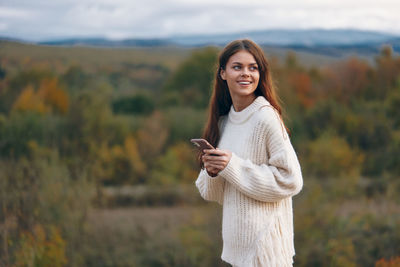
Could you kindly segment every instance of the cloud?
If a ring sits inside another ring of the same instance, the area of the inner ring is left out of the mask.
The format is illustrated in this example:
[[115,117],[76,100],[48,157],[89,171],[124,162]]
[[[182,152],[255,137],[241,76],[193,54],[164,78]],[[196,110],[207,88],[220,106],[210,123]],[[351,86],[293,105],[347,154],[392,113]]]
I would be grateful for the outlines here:
[[161,37],[180,34],[207,34],[233,32],[274,28],[353,28],[385,31],[400,34],[400,26],[397,13],[400,8],[400,3],[396,0],[380,0],[379,2],[370,0],[338,0],[334,1],[304,0],[283,0],[277,1],[255,0],[148,0],[144,1],[134,0],[38,0],[34,1],[24,0],[2,0],[0,7],[0,35],[35,40],[80,36],[103,36],[111,38],[150,37]]
[[3,19],[25,19],[33,16],[33,12],[31,11],[17,8],[3,7],[0,6],[0,18]]

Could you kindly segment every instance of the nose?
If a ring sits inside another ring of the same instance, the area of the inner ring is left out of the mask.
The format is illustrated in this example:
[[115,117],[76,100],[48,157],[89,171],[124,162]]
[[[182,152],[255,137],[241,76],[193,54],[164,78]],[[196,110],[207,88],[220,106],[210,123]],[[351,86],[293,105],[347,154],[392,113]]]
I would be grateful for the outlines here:
[[241,76],[247,77],[248,75],[249,77],[249,72],[248,68],[243,68],[242,71]]

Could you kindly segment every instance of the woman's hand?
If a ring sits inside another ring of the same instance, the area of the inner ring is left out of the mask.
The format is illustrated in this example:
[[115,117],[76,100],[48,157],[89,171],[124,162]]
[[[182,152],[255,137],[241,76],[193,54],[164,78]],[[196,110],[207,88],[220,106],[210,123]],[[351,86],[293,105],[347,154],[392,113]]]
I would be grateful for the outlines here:
[[220,171],[221,171],[226,167],[230,160],[232,156],[232,152],[231,152],[227,150],[221,150],[217,148],[218,149],[207,149],[203,150],[204,154],[202,157],[203,164],[209,175],[213,177],[217,176]]

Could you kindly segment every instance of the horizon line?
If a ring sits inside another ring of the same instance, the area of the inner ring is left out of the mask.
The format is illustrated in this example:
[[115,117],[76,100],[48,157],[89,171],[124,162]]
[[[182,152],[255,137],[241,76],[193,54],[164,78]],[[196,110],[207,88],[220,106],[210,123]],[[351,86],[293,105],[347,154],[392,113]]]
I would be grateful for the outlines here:
[[400,33],[389,32],[382,30],[363,29],[353,28],[319,28],[315,27],[313,28],[279,28],[257,29],[251,29],[247,30],[230,32],[212,33],[183,33],[171,34],[163,36],[134,36],[118,38],[108,37],[110,36],[89,35],[91,34],[83,35],[59,36],[40,38],[35,40],[30,38],[18,37],[9,36],[0,34],[0,40],[4,40],[24,42],[29,43],[39,43],[70,40],[81,39],[91,40],[98,39],[113,41],[140,40],[147,41],[166,40],[175,38],[190,37],[209,37],[218,36],[237,35],[273,31],[281,32],[290,31],[306,32],[309,31],[327,31],[325,32],[334,31],[351,31],[369,33],[386,35],[389,37],[400,37]]

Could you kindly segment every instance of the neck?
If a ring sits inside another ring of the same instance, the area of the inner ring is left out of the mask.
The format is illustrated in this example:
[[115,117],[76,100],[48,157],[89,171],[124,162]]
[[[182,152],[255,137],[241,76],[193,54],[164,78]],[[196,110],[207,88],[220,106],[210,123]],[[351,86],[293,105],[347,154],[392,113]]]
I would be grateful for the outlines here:
[[239,97],[236,97],[232,96],[232,103],[235,111],[238,112],[239,112],[244,109],[248,106],[256,99],[256,95],[254,94],[249,95],[244,97],[243,96]]

